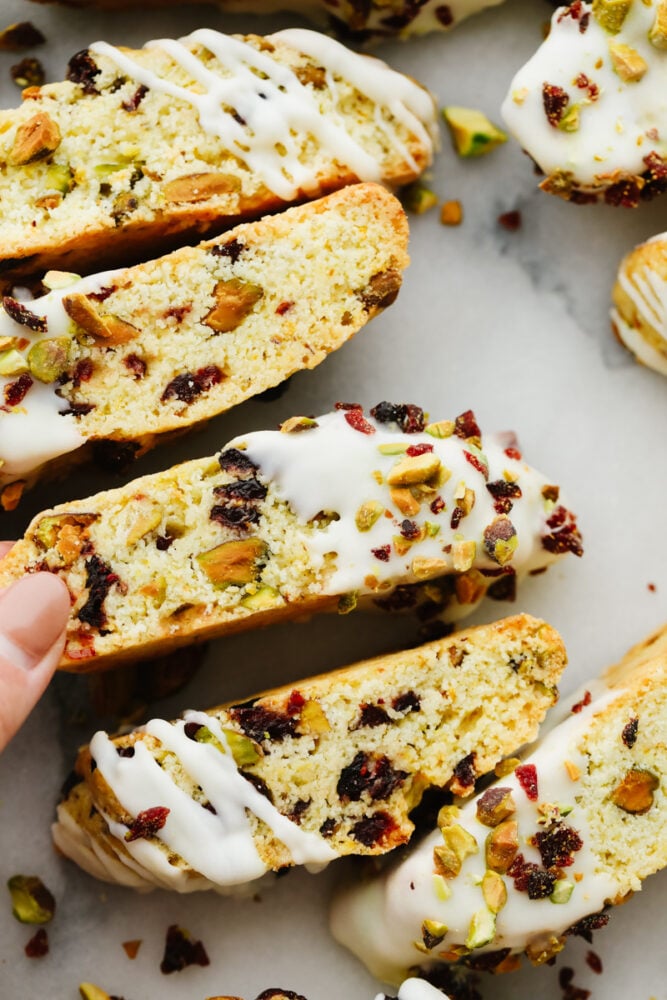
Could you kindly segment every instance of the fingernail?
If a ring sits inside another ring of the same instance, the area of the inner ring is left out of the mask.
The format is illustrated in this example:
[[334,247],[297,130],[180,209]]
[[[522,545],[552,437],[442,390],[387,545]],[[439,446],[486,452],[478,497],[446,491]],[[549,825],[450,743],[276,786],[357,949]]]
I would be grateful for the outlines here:
[[69,595],[65,584],[58,577],[45,572],[25,576],[0,595],[0,654],[26,670],[33,669],[62,634],[66,624],[70,607]]

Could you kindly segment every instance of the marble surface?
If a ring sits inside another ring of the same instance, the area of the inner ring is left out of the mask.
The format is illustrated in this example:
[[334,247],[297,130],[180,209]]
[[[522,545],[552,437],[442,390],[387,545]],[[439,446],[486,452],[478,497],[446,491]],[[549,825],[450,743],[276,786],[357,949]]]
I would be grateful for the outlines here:
[[[430,182],[441,198],[459,198],[465,208],[460,229],[443,228],[434,213],[412,220],[412,265],[396,305],[316,371],[295,376],[283,397],[271,403],[250,402],[212,422],[206,430],[145,457],[136,473],[211,452],[237,432],[271,426],[293,413],[326,411],[339,398],[371,405],[381,399],[419,402],[436,418],[448,418],[471,406],[483,429],[516,429],[527,458],[563,485],[585,533],[585,558],[568,560],[523,587],[515,607],[486,603],[475,617],[484,621],[516,609],[542,615],[562,631],[571,656],[564,691],[595,675],[664,621],[667,586],[664,437],[667,420],[667,382],[635,364],[611,337],[608,316],[609,295],[618,260],[633,244],[667,228],[667,197],[632,211],[570,205],[539,193],[530,162],[512,142],[481,161],[458,162],[444,134],[443,146]],[[79,981],[90,980],[128,1000],[239,994],[249,1000],[266,987],[279,985],[318,1000],[370,1000],[379,987],[327,934],[327,901],[334,884],[355,871],[352,862],[341,862],[316,877],[297,870],[243,902],[206,895],[183,898],[160,893],[142,896],[98,884],[53,853],[48,832],[58,788],[70,768],[74,751],[100,725],[89,707],[89,684],[84,678],[61,676],[0,761],[0,883],[17,872],[39,873],[58,898],[58,913],[49,929],[51,955],[31,962],[22,953],[31,931],[12,919],[7,897],[0,904],[0,996],[5,1000],[33,997],[75,998]],[[415,638],[412,621],[358,616],[314,620],[210,644],[203,667],[185,689],[143,712],[172,716],[189,707],[201,708],[396,647]],[[483,108],[494,120],[514,69],[534,50],[551,9],[543,0],[510,0],[504,5],[472,19],[453,33],[383,46],[378,53],[429,85],[440,101]],[[481,983],[485,1000],[559,999],[558,968],[574,966],[576,984],[607,1000],[666,1000],[663,916],[667,873],[661,873],[614,916],[592,945],[604,963],[603,977],[596,976],[584,961],[589,945],[573,940],[555,968],[532,969]],[[104,15],[2,0],[1,22],[31,18],[49,38],[40,53],[51,79],[61,79],[68,56],[96,38],[127,44],[203,26],[261,32],[296,22],[290,15],[267,20],[224,16],[212,7],[190,5],[150,14],[134,3],[132,13]],[[87,469],[68,481],[36,490],[1,529],[4,536],[20,533],[32,513],[53,502],[83,495],[110,484],[111,478]],[[205,941],[211,966],[165,977],[159,971],[166,926],[177,922]],[[14,56],[0,52],[0,101],[8,107],[19,99],[8,73]],[[500,212],[520,210],[522,229],[509,233],[496,223]],[[144,942],[135,961],[128,960],[120,942],[138,937]]]

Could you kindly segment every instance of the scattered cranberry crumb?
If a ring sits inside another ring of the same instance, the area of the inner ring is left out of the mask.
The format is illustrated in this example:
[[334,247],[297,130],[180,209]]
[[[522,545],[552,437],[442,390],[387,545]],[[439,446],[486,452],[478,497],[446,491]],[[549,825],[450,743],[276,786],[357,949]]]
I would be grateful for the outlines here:
[[295,689],[290,694],[286,707],[289,714],[292,715],[298,714],[306,703],[306,699],[304,697],[299,691]]
[[464,450],[463,455],[470,465],[474,468],[486,479],[488,479],[488,469],[479,458],[471,453]]
[[176,925],[170,925],[167,931],[164,956],[160,965],[160,969],[163,974],[178,972],[191,965],[209,966],[210,960],[202,942],[192,940],[188,932]]
[[156,806],[140,812],[128,829],[125,835],[125,841],[130,842],[155,835],[159,830],[163,828],[170,810],[166,807]]
[[344,414],[346,422],[355,430],[365,434],[370,435],[375,433],[375,429],[366,419],[363,415],[363,412],[360,407],[359,409],[346,410]]
[[455,418],[455,423],[454,434],[464,439],[472,437],[481,438],[481,432],[474,413],[471,409],[459,415]]
[[417,445],[411,445],[406,449],[406,453],[408,456],[415,457],[426,453],[433,452],[433,444],[419,444]]
[[134,960],[137,955],[142,943],[142,939],[136,939],[122,942],[122,946],[129,959]]
[[601,958],[596,953],[589,949],[586,956],[586,962],[595,974],[601,974],[603,971],[603,966]]
[[635,745],[637,737],[639,720],[638,717],[634,717],[626,724],[622,731],[622,740],[626,747],[630,749]]
[[39,928],[33,936],[27,943],[24,950],[27,958],[41,958],[48,954],[49,950],[48,934],[45,928]]
[[23,400],[33,384],[33,380],[29,374],[23,373],[16,381],[6,384],[4,388],[4,396],[6,405],[10,407],[18,406]]
[[430,509],[433,514],[436,515],[442,512],[445,508],[445,503],[443,499],[438,495],[430,504]]
[[497,219],[499,225],[509,231],[514,232],[520,229],[522,224],[522,217],[519,210],[510,210],[510,211],[500,214]]
[[404,519],[400,525],[400,534],[405,538],[409,540],[414,540],[418,538],[420,534],[420,529],[416,522],[409,519]]
[[277,315],[283,315],[295,304],[291,301],[282,301],[277,307],[275,311]]
[[591,702],[591,695],[590,691],[586,690],[581,700],[572,706],[571,712],[574,714],[580,713],[584,707],[588,706]]
[[648,583],[647,586],[647,590],[648,588],[649,592],[654,593],[657,591],[657,586],[653,583]]
[[563,992],[562,996],[563,1000],[587,1000],[591,996],[590,991],[575,986],[573,982],[574,974],[574,970],[568,967],[562,967],[559,972],[559,986]]
[[364,408],[358,403],[348,403],[339,401],[334,404],[334,410],[350,411],[353,410],[361,410]]
[[569,96],[564,89],[556,85],[551,84],[544,82],[542,89],[543,105],[546,117],[549,123],[552,127],[557,127],[563,116],[565,109],[569,102]]
[[522,454],[517,448],[511,447],[507,447],[504,452],[507,457],[514,460],[521,461],[522,459]]
[[383,562],[388,562],[390,558],[390,554],[391,550],[390,545],[385,545],[371,550],[372,555],[379,560]]
[[537,771],[534,764],[528,764],[524,765],[519,765],[514,772],[522,788],[530,801],[537,801],[538,797],[538,784]]

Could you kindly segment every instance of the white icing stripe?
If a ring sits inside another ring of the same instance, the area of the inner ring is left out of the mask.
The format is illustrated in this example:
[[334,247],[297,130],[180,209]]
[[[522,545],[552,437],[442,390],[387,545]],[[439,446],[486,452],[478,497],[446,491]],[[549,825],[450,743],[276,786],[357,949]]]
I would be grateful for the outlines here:
[[[625,345],[637,358],[640,362],[662,374],[667,376],[667,281],[647,264],[641,270],[633,269],[631,277],[626,269],[632,265],[632,256],[621,264],[617,280],[622,290],[630,300],[637,315],[654,330],[663,342],[662,351],[645,340],[639,329],[631,325],[616,309],[612,309],[611,316],[619,336]],[[649,243],[662,243],[661,252],[663,256],[667,253],[667,234],[658,234]]]
[[[396,1000],[448,1000],[448,997],[440,990],[423,979],[411,977],[403,982],[398,991]],[[388,1000],[385,993],[376,994],[375,1000]]]
[[[296,433],[258,432],[232,441],[229,446],[242,448],[259,469],[259,478],[270,481],[277,496],[287,501],[303,525],[302,539],[316,568],[322,567],[330,553],[336,553],[335,570],[325,583],[325,592],[334,594],[350,591],[381,596],[383,588],[420,580],[419,560],[438,560],[438,567],[426,572],[425,576],[444,575],[472,568],[498,574],[500,568],[485,546],[485,531],[499,517],[482,473],[465,457],[472,445],[455,435],[440,440],[426,433],[402,434],[394,424],[382,424],[366,416],[374,434],[364,434],[352,428],[341,411],[318,417],[316,428]],[[515,479],[522,495],[514,500],[508,516],[516,532],[517,548],[508,563],[518,576],[548,566],[557,557],[541,545],[553,504],[545,501],[541,491],[550,481],[523,461],[508,457],[502,443],[489,434],[483,438],[482,448],[489,465],[489,483]],[[425,536],[401,550],[399,532],[406,516],[394,503],[386,478],[409,446],[427,446],[450,474],[445,483],[426,495],[413,521]],[[360,507],[366,503],[376,503],[383,512],[367,531],[361,531],[355,521]],[[452,528],[452,517],[465,487],[475,492],[472,510]],[[320,512],[337,513],[338,518],[316,532],[309,523]],[[457,563],[460,546],[473,545],[469,564]],[[444,502],[443,510],[435,511],[429,506],[438,495]],[[394,449],[394,454],[383,454],[380,449]],[[385,548],[384,559],[374,554]]]
[[[375,880],[348,888],[335,900],[332,915],[333,936],[355,953],[376,976],[389,982],[399,982],[409,968],[437,961],[438,952],[466,940],[473,915],[486,909],[480,883],[485,871],[484,843],[490,829],[479,822],[476,812],[479,795],[461,806],[460,815],[454,820],[475,837],[480,850],[464,860],[460,875],[446,882],[452,894],[444,900],[434,884],[433,848],[443,842],[439,829],[428,835],[404,861]],[[495,937],[475,953],[508,948],[520,952],[545,933],[558,935],[588,914],[595,913],[618,894],[620,883],[597,869],[597,859],[590,847],[584,806],[577,801],[578,786],[570,777],[564,763],[567,759],[584,773],[587,760],[577,747],[597,714],[623,693],[609,690],[576,715],[571,715],[547,735],[524,762],[536,765],[540,800],[531,803],[514,773],[498,780],[496,785],[511,789],[517,812],[511,817],[518,821],[520,851],[528,862],[541,864],[540,853],[527,839],[539,829],[538,803],[556,803],[573,808],[564,821],[580,834],[584,846],[574,854],[573,867],[564,869],[567,878],[571,878],[572,892],[568,902],[554,903],[548,898],[531,900],[526,893],[517,891],[510,876],[504,877],[508,900],[497,916]],[[434,948],[431,956],[419,951],[413,943],[422,941],[422,922],[427,919],[442,923],[448,928],[441,947]]]
[[[664,138],[667,127],[667,53],[651,44],[648,35],[658,10],[656,0],[638,0],[632,4],[619,32],[612,35],[601,26],[592,14],[592,4],[583,4],[581,13],[589,19],[586,27],[581,31],[582,21],[569,16],[562,7],[553,14],[550,33],[532,58],[515,76],[502,109],[503,116],[510,130],[544,172],[570,171],[581,186],[613,183],[615,170],[638,175],[648,169],[644,158],[653,151],[662,157],[665,153]],[[580,126],[571,132],[549,125],[545,112],[542,89],[545,83],[562,88],[571,99],[566,109],[579,104]],[[609,44],[629,46],[644,60],[647,70],[641,79],[624,82],[614,70]],[[576,82],[582,73],[598,88],[599,96],[592,100],[586,86],[578,86]]]
[[[303,830],[282,814],[248,781],[240,774],[230,752],[223,753],[211,743],[200,743],[185,735],[186,722],[195,722],[208,728],[225,748],[226,740],[218,719],[201,712],[187,712],[183,720],[173,723],[158,719],[148,722],[143,731],[159,740],[162,749],[175,755],[180,766],[215,810],[215,814],[206,809],[176,784],[166,769],[162,768],[141,740],[135,743],[133,757],[121,757],[105,733],[97,732],[89,747],[101,775],[108,784],[121,806],[135,817],[149,809],[159,806],[169,810],[164,826],[156,833],[157,840],[142,838],[127,842],[125,838],[128,828],[103,813],[111,833],[128,851],[130,858],[119,853],[119,859],[149,883],[180,891],[212,887],[221,888],[245,883],[261,877],[268,869],[256,849],[247,810],[260,818],[291,853],[294,863],[321,866],[338,856],[321,836]],[[169,862],[169,851],[179,856],[191,871]]]
[[[57,383],[45,384],[34,379],[20,405],[9,410],[0,410],[0,457],[3,463],[0,470],[0,484],[30,473],[47,461],[77,449],[86,441],[81,434],[74,416],[64,413],[70,403],[56,395]],[[46,320],[47,332],[38,333],[12,319],[4,309],[0,308],[0,336],[27,339],[29,344],[21,352],[26,359],[31,348],[42,340],[73,335],[73,325],[62,304],[64,290],[58,289],[31,301],[22,301],[32,313]],[[80,280],[67,287],[66,292],[86,294],[99,291],[121,270],[101,272]],[[0,399],[8,385],[16,381],[18,376],[0,376]]]
[[[90,46],[91,52],[108,57],[120,70],[143,85],[189,103],[196,110],[202,130],[223,140],[234,154],[256,172],[270,190],[285,200],[293,199],[300,190],[315,190],[318,175],[313,165],[299,160],[299,145],[303,135],[312,135],[330,156],[353,171],[360,180],[380,180],[382,175],[381,163],[350,136],[340,115],[324,115],[311,91],[291,71],[239,39],[201,28],[180,41],[165,39],[149,42],[145,48],[162,50],[204,89],[202,93],[174,84],[107,43],[99,41]],[[374,99],[432,150],[431,138],[412,108],[425,118],[435,135],[433,100],[420,87],[378,62],[372,71],[382,85],[370,84]],[[369,74],[365,68],[365,58],[312,31],[279,32],[276,39],[310,46],[326,63],[355,85],[368,84]],[[214,54],[230,75],[224,77],[208,69],[188,46],[199,44]],[[383,126],[383,135],[400,156],[407,157],[413,170],[417,165],[389,126]],[[336,85],[331,88],[336,99]],[[328,78],[333,85],[330,68]]]

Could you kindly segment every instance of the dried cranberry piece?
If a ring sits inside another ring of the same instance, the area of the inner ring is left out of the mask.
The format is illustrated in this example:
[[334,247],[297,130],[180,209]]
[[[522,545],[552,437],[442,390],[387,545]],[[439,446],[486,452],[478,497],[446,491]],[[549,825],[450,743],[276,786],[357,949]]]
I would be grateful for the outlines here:
[[556,879],[555,875],[543,869],[531,862],[527,862],[522,854],[518,854],[510,866],[507,873],[514,881],[515,887],[518,891],[526,892],[530,899],[541,899],[550,896],[553,891]]
[[562,1000],[587,1000],[591,995],[591,991],[575,986],[573,982],[574,976],[574,970],[568,967],[564,967],[559,970],[559,985],[563,992],[563,996]]
[[375,599],[375,604],[384,610],[395,612],[413,608],[417,603],[417,595],[414,588],[408,585],[399,585],[386,597]]
[[667,161],[656,152],[654,150],[642,159],[648,169],[641,175],[646,182],[640,193],[641,199],[647,201],[652,199],[655,195],[663,193],[667,190]]
[[465,756],[458,762],[453,771],[453,778],[459,785],[465,788],[470,788],[474,785],[477,775],[475,764],[476,756],[474,752]]
[[634,717],[626,724],[622,731],[622,740],[626,747],[631,748],[635,745],[637,737],[639,720],[638,717]]
[[301,817],[311,804],[311,799],[306,800],[300,799],[294,805],[288,813],[286,813],[287,818],[298,825],[300,825]]
[[573,2],[560,13],[557,19],[559,24],[565,17],[569,17],[575,21],[579,21],[579,31],[583,34],[587,29],[590,17],[590,12],[584,9],[582,0],[573,0]]
[[370,435],[375,433],[375,428],[366,419],[363,415],[363,410],[354,408],[356,409],[345,410],[344,416],[347,423],[355,430],[366,435]]
[[364,410],[360,403],[350,403],[338,401],[334,405],[334,409],[338,411]]
[[16,381],[6,384],[4,388],[4,396],[6,405],[10,407],[18,406],[23,400],[33,384],[33,380],[29,374],[23,373]]
[[165,534],[164,536],[158,535],[155,542],[156,548],[160,551],[167,551],[175,539],[173,535]]
[[465,511],[457,505],[454,509],[451,516],[450,521],[450,525],[452,530],[456,530],[459,526],[460,522],[465,515]]
[[228,448],[219,454],[218,460],[221,470],[239,476],[248,473],[254,474],[258,471],[258,467],[244,452],[234,448]]
[[260,706],[246,707],[236,707],[231,709],[230,714],[233,719],[238,722],[246,735],[258,742],[266,740],[280,742],[288,736],[296,736],[296,720],[288,715]]
[[410,690],[395,697],[392,701],[392,707],[396,712],[406,713],[420,710],[420,698],[414,691]]
[[208,966],[210,962],[202,941],[193,941],[188,932],[176,925],[170,925],[167,931],[164,955],[160,967],[161,973],[166,974],[181,971],[185,968],[192,965]]
[[424,412],[421,408],[413,404],[394,404],[384,400],[371,409],[370,414],[380,423],[396,423],[405,434],[416,433],[423,431],[425,424]]
[[130,758],[134,757],[135,753],[135,748],[132,744],[128,746],[120,747],[116,747],[118,756],[124,758]]
[[163,402],[175,397],[180,401],[189,405],[201,394],[209,390],[213,385],[218,384],[223,380],[223,373],[217,366],[213,365],[198,369],[195,373],[188,372],[180,374],[170,381],[163,391],[161,398]]
[[538,779],[536,766],[532,764],[520,765],[513,771],[519,782],[527,797],[531,801],[537,801],[538,797]]
[[48,935],[46,929],[42,927],[38,929],[31,939],[27,943],[24,949],[25,953],[28,958],[41,958],[48,954],[49,948]]
[[602,974],[603,970],[603,965],[600,956],[589,949],[586,956],[586,962],[593,972],[597,974]]
[[359,801],[365,791],[373,801],[387,799],[397,787],[401,786],[407,776],[407,772],[394,769],[388,757],[384,755],[369,754],[359,750],[350,764],[343,768],[337,786],[337,793],[342,800]]
[[406,450],[406,454],[413,457],[421,455],[421,454],[433,452],[433,445],[429,444],[419,444],[415,445],[410,445]]
[[494,498],[494,507],[497,513],[501,514],[510,512],[512,508],[514,500],[522,497],[522,492],[517,483],[509,482],[505,480],[497,480],[486,484],[486,488]]
[[4,296],[2,299],[2,305],[6,313],[17,323],[27,327],[31,330],[37,332],[45,333],[48,330],[46,317],[41,317],[37,315],[30,310],[23,304],[11,296]]
[[106,614],[103,607],[107,595],[112,586],[119,581],[118,575],[98,556],[94,554],[85,562],[86,576],[86,586],[89,592],[87,600],[78,612],[76,617],[81,621],[99,630],[106,624]]
[[[95,404],[91,403],[83,403],[71,402],[66,410],[59,411],[62,416],[68,415],[79,416],[86,415],[96,408]],[[136,445],[137,449],[140,446]]]
[[282,302],[277,306],[275,311],[277,315],[283,316],[287,312],[293,307],[294,303],[295,302],[287,300]]
[[228,527],[237,528],[245,528],[260,520],[260,513],[257,507],[257,503],[266,497],[267,489],[256,478],[252,478],[221,486],[215,488],[214,493],[216,497],[226,502],[214,505],[210,513],[210,519]]
[[274,800],[273,794],[265,781],[258,775],[245,770],[239,769],[239,774],[247,781],[262,795],[270,802],[273,804]]
[[378,844],[382,846],[388,845],[390,836],[397,828],[397,824],[391,815],[384,811],[379,811],[368,817],[363,818],[355,823],[350,830],[350,836],[357,841],[370,848]]
[[505,455],[509,458],[514,460],[521,461],[522,459],[522,454],[517,448],[513,447],[509,447],[505,449]]
[[510,210],[500,214],[497,218],[497,222],[501,227],[510,232],[516,232],[522,227],[522,216],[520,210]]
[[137,355],[132,353],[123,358],[123,365],[134,375],[135,380],[141,380],[145,376],[147,369],[147,365],[145,361]]
[[532,841],[539,851],[543,864],[547,868],[557,867],[562,868],[570,866],[574,861],[573,855],[583,847],[583,841],[577,831],[563,823],[553,823],[546,830],[536,832]]
[[371,550],[372,555],[379,560],[384,562],[388,562],[390,558],[391,549],[390,545],[385,545]]
[[136,818],[129,826],[124,838],[128,842],[132,842],[136,840],[154,836],[165,824],[171,809],[166,807],[156,806],[139,812]]
[[214,489],[215,496],[229,502],[242,501],[263,500],[267,494],[267,488],[255,478],[243,480],[219,486]]
[[123,101],[121,106],[126,111],[131,113],[136,111],[147,93],[148,93],[149,89],[146,85],[140,84],[131,97]]
[[451,26],[454,20],[453,14],[450,6],[446,5],[440,5],[435,10],[435,14],[438,21],[445,27]]
[[442,497],[438,496],[430,503],[430,509],[433,514],[437,515],[442,512],[445,508],[445,503]]
[[590,691],[586,690],[582,698],[577,703],[572,706],[571,711],[573,714],[577,714],[581,712],[584,708],[590,704],[592,699]]
[[358,729],[366,727],[372,728],[390,723],[390,718],[385,709],[379,705],[367,704],[360,705],[360,716],[353,728]]
[[477,456],[464,449],[463,454],[467,462],[481,474],[486,480],[488,477],[488,467]]
[[506,959],[511,952],[511,948],[505,948],[475,956],[473,955],[467,958],[467,966],[477,971],[482,971],[491,972]]
[[638,206],[642,195],[642,186],[635,178],[629,178],[619,181],[607,188],[604,193],[604,203],[617,207],[621,207],[634,208]]
[[454,434],[460,438],[467,439],[472,437],[477,438],[481,438],[481,431],[477,423],[475,415],[472,409],[464,412],[455,418]]
[[575,515],[559,504],[553,511],[547,521],[547,527],[552,530],[541,538],[542,545],[547,551],[558,554],[570,552],[579,557],[583,554],[583,543],[581,535],[578,529]]
[[96,94],[98,91],[95,85],[95,78],[102,72],[93,59],[88,49],[83,49],[74,55],[69,61],[66,76],[67,80],[81,86],[85,94]]
[[321,825],[319,831],[322,836],[326,838],[330,838],[335,831],[337,824],[336,819],[332,817],[328,817]]
[[408,540],[415,540],[419,538],[421,531],[417,523],[409,519],[404,519],[400,525],[400,535]]
[[563,117],[566,108],[569,102],[569,96],[564,89],[556,85],[551,84],[544,82],[542,89],[543,107],[549,124],[553,127],[557,127]]
[[74,388],[78,388],[83,383],[89,381],[93,374],[94,368],[93,361],[89,358],[83,358],[78,361],[75,366],[72,375],[72,383]]
[[499,601],[515,602],[517,594],[517,585],[516,572],[502,574],[500,578],[492,583],[487,589],[486,594],[489,598]]
[[587,916],[583,918],[570,927],[565,933],[568,935],[579,936],[583,937],[588,943],[592,943],[592,932],[601,928],[607,925],[609,921],[609,915],[601,911],[600,913]]
[[235,264],[241,254],[245,249],[245,245],[235,238],[224,243],[216,245],[210,249],[211,254],[215,256],[225,257],[229,257],[232,264]]

